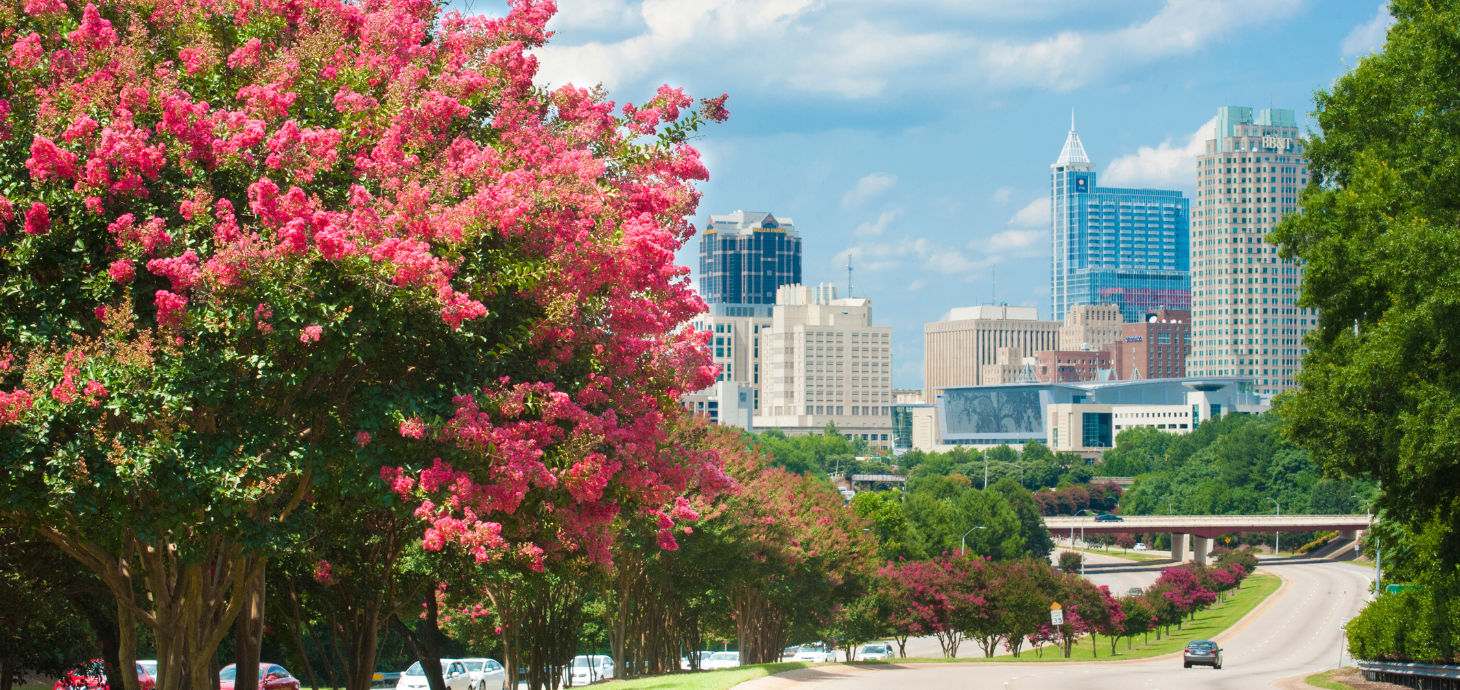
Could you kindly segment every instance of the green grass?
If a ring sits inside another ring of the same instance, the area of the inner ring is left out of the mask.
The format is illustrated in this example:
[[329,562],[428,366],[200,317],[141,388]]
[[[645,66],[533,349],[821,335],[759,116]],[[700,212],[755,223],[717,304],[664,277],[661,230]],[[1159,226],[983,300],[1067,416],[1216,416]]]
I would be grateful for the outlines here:
[[[1282,581],[1276,575],[1258,574],[1247,579],[1241,588],[1224,602],[1198,614],[1196,619],[1184,621],[1181,631],[1173,627],[1169,636],[1163,634],[1159,642],[1152,633],[1149,644],[1141,644],[1139,639],[1132,640],[1132,649],[1126,649],[1127,641],[1123,639],[1118,643],[1116,655],[1111,656],[1109,639],[1101,636],[1097,641],[1099,648],[1097,657],[1092,652],[1092,646],[1089,639],[1082,639],[1076,642],[1069,659],[1063,658],[1058,647],[1046,644],[1041,657],[1037,652],[1026,648],[1018,659],[1008,656],[988,658],[914,658],[883,661],[854,662],[868,664],[946,663],[986,662],[1051,662],[1138,659],[1159,656],[1181,651],[1190,640],[1213,638],[1231,627],[1277,590]],[[963,645],[976,645],[971,641],[964,641]]]
[[1109,549],[1089,549],[1085,552],[1136,561],[1167,561],[1171,559],[1167,556],[1157,555],[1133,550],[1129,551],[1124,551]]
[[714,671],[688,672],[623,681],[611,681],[602,685],[615,690],[724,690],[741,683],[757,678],[809,667],[814,664],[799,662],[786,662],[741,667]]
[[1334,675],[1342,673],[1347,673],[1347,669],[1335,669],[1308,676],[1304,681],[1309,685],[1326,690],[1352,690],[1351,686],[1345,685],[1332,679]]

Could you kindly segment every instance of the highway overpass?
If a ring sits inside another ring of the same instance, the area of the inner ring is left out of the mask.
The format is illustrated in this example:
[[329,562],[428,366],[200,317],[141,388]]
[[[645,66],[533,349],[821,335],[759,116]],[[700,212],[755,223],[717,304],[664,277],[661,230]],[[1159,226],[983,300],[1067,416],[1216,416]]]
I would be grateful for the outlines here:
[[1172,555],[1175,560],[1187,560],[1187,535],[1191,536],[1193,560],[1205,564],[1214,539],[1221,535],[1242,532],[1279,532],[1338,531],[1340,538],[1353,540],[1357,533],[1369,527],[1368,515],[1224,515],[1204,516],[1182,515],[1161,515],[1156,516],[1124,516],[1122,521],[1096,521],[1093,516],[1048,516],[1044,518],[1045,526],[1057,535],[1068,536],[1072,530],[1086,534],[1153,533],[1167,533],[1172,535]]

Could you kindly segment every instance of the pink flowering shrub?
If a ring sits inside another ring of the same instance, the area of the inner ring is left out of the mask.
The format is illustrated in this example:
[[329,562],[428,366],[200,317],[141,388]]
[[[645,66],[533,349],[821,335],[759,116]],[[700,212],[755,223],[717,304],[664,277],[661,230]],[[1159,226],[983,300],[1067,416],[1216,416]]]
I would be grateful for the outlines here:
[[[548,91],[533,85],[552,1],[514,0],[507,17],[461,17],[425,0],[216,3],[199,0],[27,0],[0,8],[0,157],[19,180],[0,205],[0,272],[10,289],[0,292],[0,346],[22,363],[0,374],[0,444],[0,509],[60,529],[53,541],[119,544],[147,534],[149,552],[179,555],[178,568],[202,567],[175,546],[253,535],[236,520],[259,520],[257,530],[288,530],[288,512],[308,509],[305,486],[348,468],[406,496],[427,528],[426,547],[462,544],[481,559],[533,566],[575,554],[606,562],[616,515],[662,514],[674,525],[658,537],[667,550],[691,517],[676,500],[695,489],[711,494],[731,485],[715,453],[681,453],[664,428],[678,414],[677,395],[708,386],[718,373],[704,351],[705,334],[680,327],[703,307],[673,256],[695,232],[690,224],[707,172],[688,140],[701,125],[726,118],[723,97],[700,104],[667,86],[642,104],[625,105],[571,84]],[[217,618],[163,625],[147,610],[203,611],[180,589],[136,600],[138,620],[192,639],[211,639]],[[130,602],[132,585],[108,583]],[[186,684],[208,683],[201,665]]]

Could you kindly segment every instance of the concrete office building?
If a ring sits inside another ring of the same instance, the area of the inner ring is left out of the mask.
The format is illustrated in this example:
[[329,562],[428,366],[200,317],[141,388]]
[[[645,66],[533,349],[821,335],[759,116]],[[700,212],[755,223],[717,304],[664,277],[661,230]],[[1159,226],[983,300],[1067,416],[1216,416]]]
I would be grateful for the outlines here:
[[848,438],[862,438],[875,447],[891,447],[891,328],[872,326],[872,301],[867,298],[837,298],[834,285],[779,287],[770,332],[763,342],[765,353],[760,409],[754,423],[757,428],[778,428],[788,434],[819,433],[832,421]]
[[752,395],[751,408],[758,410],[761,372],[763,366],[762,343],[765,331],[769,329],[772,321],[771,316],[717,316],[710,312],[693,318],[690,325],[697,330],[712,332],[710,347],[713,361],[722,368],[717,382],[732,382],[748,387]]
[[1178,191],[1096,187],[1096,171],[1071,123],[1072,127],[1058,160],[1051,166],[1052,318],[1064,321],[1069,310],[1077,304],[1117,304],[1125,322],[1134,322],[1158,308],[1186,309],[1190,304],[1189,201]]
[[706,416],[712,422],[727,426],[733,426],[753,432],[753,390],[748,386],[737,382],[721,380],[706,390],[681,396],[681,405],[690,412]]
[[1035,357],[1025,357],[1020,349],[1016,347],[1006,347],[996,349],[996,363],[983,365],[982,378],[984,385],[995,385],[1036,380],[1034,372],[1035,362]]
[[801,240],[791,219],[764,212],[738,211],[727,215],[711,215],[701,236],[699,290],[714,316],[770,317],[778,286],[801,283]]
[[1120,309],[1116,304],[1081,304],[1072,306],[1067,310],[1063,325],[1060,329],[1058,349],[1064,351],[1101,350],[1123,338],[1122,326],[1125,322]]
[[925,324],[925,400],[932,401],[934,388],[984,384],[984,365],[998,364],[998,348],[1017,348],[1021,357],[1045,350],[1057,349],[1062,323],[1057,321],[1038,321],[1036,307],[984,306],[952,308],[946,321]]
[[1068,383],[1115,379],[1115,372],[1111,353],[1103,350],[1056,350],[1036,353],[1034,360],[1034,377],[1036,381],[1046,383]]
[[1193,376],[1239,375],[1256,377],[1260,394],[1269,396],[1295,387],[1295,376],[1306,351],[1302,346],[1303,335],[1317,326],[1316,313],[1295,306],[1303,268],[1281,260],[1266,239],[1284,215],[1298,211],[1298,193],[1308,182],[1308,161],[1292,109],[1264,109],[1253,116],[1252,108],[1227,106],[1218,109],[1215,138],[1206,142],[1206,151],[1197,160],[1197,199],[1193,215],[1192,242],[1194,347],[1186,369]]
[[1179,378],[1186,376],[1186,358],[1192,350],[1191,316],[1189,310],[1162,310],[1150,314],[1145,321],[1123,325],[1123,341],[1111,346],[1113,363],[1119,380]]

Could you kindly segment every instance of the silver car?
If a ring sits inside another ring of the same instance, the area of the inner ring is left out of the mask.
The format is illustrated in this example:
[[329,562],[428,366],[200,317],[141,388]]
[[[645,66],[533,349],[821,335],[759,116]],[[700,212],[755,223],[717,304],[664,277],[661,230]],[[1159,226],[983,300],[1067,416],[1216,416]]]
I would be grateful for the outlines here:
[[[461,661],[453,659],[441,659],[443,678],[447,690],[473,690],[472,686],[474,682],[473,677],[467,671]],[[396,686],[396,690],[425,690],[429,685],[426,674],[419,661],[411,665],[401,676]]]
[[505,669],[501,663],[489,658],[465,658],[460,660],[472,678],[474,690],[505,690],[506,686],[505,677]]
[[891,644],[883,642],[871,643],[862,646],[857,654],[857,660],[888,660],[893,658],[893,648]]
[[573,658],[565,672],[564,685],[575,687],[585,686],[596,682],[614,677],[614,663],[611,657],[604,655],[580,655]]

